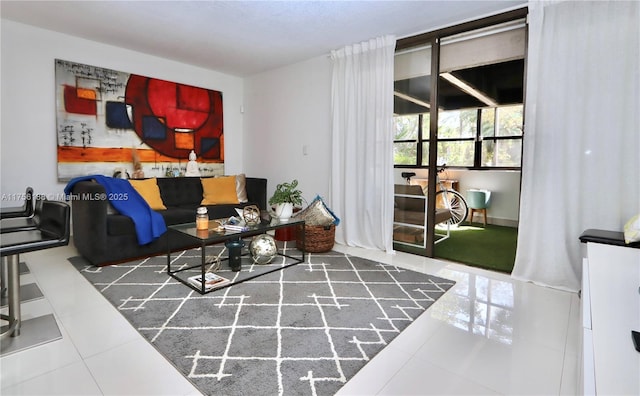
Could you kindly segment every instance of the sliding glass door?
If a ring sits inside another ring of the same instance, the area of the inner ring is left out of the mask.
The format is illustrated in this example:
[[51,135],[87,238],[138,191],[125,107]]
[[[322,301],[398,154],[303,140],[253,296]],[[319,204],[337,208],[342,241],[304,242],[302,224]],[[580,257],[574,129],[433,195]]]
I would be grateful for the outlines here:
[[[466,225],[476,210],[467,213],[465,203],[468,190],[489,190],[498,185],[497,203],[505,204],[495,210],[496,218],[489,220],[499,222],[502,216],[517,227],[521,157],[522,153],[524,80],[526,37],[525,8],[503,14],[398,41],[395,64],[394,105],[395,116],[394,157],[396,199],[395,203],[394,244],[396,249],[434,257],[435,245],[449,237],[452,226]],[[443,221],[442,213],[443,205],[446,210],[455,205],[461,207],[462,215]],[[454,189],[461,193],[443,201],[435,196],[441,189]],[[503,172],[496,180],[487,180],[495,172]],[[484,224],[484,217],[474,219]]]
[[397,167],[406,168],[407,172],[403,172],[401,182],[396,182],[394,188],[395,196],[393,240],[395,245],[400,245],[402,250],[417,251],[425,251],[428,245],[427,196],[423,187],[426,180],[426,173],[419,175],[416,169],[428,165],[430,118],[431,87],[432,81],[431,75],[432,51],[431,45],[423,45],[396,53],[394,74],[394,118],[395,122],[394,139],[394,163]]

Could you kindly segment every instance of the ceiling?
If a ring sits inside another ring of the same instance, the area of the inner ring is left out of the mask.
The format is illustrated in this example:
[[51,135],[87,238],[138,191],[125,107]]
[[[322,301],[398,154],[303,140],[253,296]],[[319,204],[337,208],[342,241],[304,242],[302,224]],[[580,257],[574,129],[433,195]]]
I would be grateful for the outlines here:
[[[524,91],[524,59],[517,59],[508,61],[490,64],[453,71],[447,74],[453,75],[456,81],[461,81],[473,88],[495,105],[491,105],[464,91],[457,85],[444,78],[442,73],[438,79],[438,107],[443,111],[463,109],[502,106],[523,103]],[[429,75],[395,81],[394,89],[397,94],[394,98],[394,113],[402,115],[428,112],[431,92],[431,79]]]
[[0,13],[2,18],[99,42],[238,76],[244,77],[330,53],[334,49],[387,34],[401,38],[512,9],[526,4],[525,0],[417,1],[13,1],[1,0]]

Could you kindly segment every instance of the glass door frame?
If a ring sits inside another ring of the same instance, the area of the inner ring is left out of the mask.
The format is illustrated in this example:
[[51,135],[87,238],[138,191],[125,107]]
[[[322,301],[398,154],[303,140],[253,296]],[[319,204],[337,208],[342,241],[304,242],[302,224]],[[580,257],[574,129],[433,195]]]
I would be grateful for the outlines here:
[[445,37],[469,31],[483,28],[518,19],[526,18],[528,11],[527,6],[495,15],[426,33],[402,39],[396,41],[396,51],[404,50],[419,46],[431,44],[431,67],[430,118],[428,168],[428,181],[426,194],[428,198],[426,204],[426,224],[428,224],[426,237],[425,256],[430,257],[435,257],[435,220],[436,200],[430,197],[435,197],[436,189],[437,161],[437,150],[438,142],[437,138],[438,122],[438,78],[440,74],[440,40]]

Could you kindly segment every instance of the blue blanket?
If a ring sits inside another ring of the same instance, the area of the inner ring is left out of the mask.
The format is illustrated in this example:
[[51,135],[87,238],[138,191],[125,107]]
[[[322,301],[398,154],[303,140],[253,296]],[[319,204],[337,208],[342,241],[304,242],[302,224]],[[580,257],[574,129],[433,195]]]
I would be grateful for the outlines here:
[[90,175],[75,178],[69,181],[64,190],[66,196],[70,196],[73,186],[78,182],[88,180],[94,180],[103,186],[106,192],[104,199],[108,199],[112,205],[118,212],[131,218],[134,223],[139,244],[144,245],[152,242],[161,236],[167,229],[166,225],[162,216],[158,213],[151,209],[147,203],[142,197],[132,186],[128,180],[109,177],[98,175]]

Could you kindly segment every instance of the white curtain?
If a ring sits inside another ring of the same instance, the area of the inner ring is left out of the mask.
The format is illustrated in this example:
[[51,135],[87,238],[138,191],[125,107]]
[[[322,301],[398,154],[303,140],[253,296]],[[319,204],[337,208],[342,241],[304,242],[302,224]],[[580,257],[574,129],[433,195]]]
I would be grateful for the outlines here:
[[640,211],[640,1],[542,2],[534,1],[529,4],[529,34],[524,149],[522,172],[522,190],[517,254],[512,277],[566,290],[580,289],[582,252],[578,237],[585,229],[594,228],[621,231],[625,222]]
[[393,81],[395,37],[386,36],[332,51],[331,58],[333,63],[332,86],[332,163],[330,192],[332,209],[342,220],[336,231],[336,241],[345,245],[378,249],[392,253],[393,192]]

